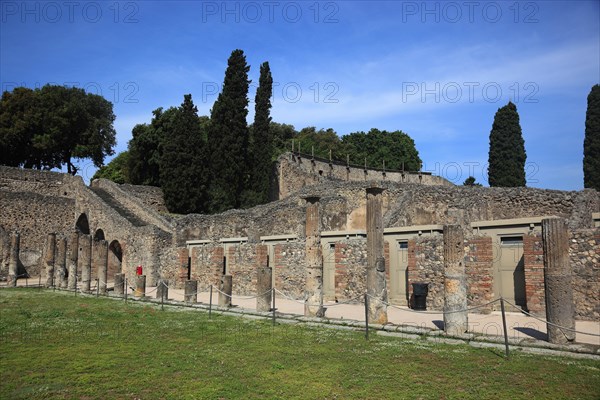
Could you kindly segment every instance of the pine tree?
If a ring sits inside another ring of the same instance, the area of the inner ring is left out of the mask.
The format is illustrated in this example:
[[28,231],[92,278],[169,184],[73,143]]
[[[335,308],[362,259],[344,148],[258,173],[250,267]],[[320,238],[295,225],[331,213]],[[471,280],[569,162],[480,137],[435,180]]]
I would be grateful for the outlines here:
[[597,84],[592,87],[587,99],[587,107],[585,127],[584,152],[583,164],[584,176],[584,188],[593,188],[600,192],[600,85]]
[[272,85],[273,81],[268,62],[264,62],[260,68],[259,86],[256,93],[255,102],[255,112],[254,123],[250,130],[250,138],[248,148],[248,155],[250,175],[249,180],[247,183],[242,206],[249,207],[268,202],[269,198],[269,190],[272,165],[273,139],[270,129],[271,119],[270,115],[272,90]]
[[249,67],[246,62],[246,58],[242,50],[234,50],[229,58],[222,91],[214,105],[211,112],[211,120],[208,135],[211,153],[211,183],[209,191],[210,199],[210,211],[216,213],[241,206],[241,194],[248,175],[247,159],[246,158],[249,133],[246,118],[248,111],[248,89],[251,82],[248,78]]
[[505,187],[514,187],[525,186],[526,182],[525,175],[525,168],[526,154],[517,109],[513,103],[509,102],[506,106],[499,108],[494,118],[492,129],[490,133],[490,143],[488,164],[488,178],[490,186]]
[[170,212],[184,214],[205,211],[207,183],[205,171],[205,146],[199,118],[197,114],[197,107],[193,104],[192,95],[184,95],[184,101],[177,111],[173,119],[172,128],[163,142],[163,149],[160,160],[160,182],[164,193],[166,205]]

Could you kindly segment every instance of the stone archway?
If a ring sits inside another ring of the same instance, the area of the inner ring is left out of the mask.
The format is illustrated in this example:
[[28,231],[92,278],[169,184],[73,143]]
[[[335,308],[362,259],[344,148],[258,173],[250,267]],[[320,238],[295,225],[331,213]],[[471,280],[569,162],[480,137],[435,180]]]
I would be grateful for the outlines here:
[[122,272],[122,266],[123,250],[121,245],[118,240],[114,240],[109,244],[108,259],[108,280],[113,279],[115,274]]
[[92,238],[96,241],[105,240],[105,235],[103,230],[101,229],[97,229],[94,235],[94,238]]
[[89,222],[86,214],[82,213],[78,218],[75,225],[77,231],[83,234],[90,234]]

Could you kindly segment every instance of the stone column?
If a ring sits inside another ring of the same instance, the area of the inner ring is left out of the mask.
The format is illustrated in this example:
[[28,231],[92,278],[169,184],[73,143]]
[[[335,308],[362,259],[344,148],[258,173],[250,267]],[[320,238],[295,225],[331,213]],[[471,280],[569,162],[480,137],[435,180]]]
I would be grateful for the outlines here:
[[82,286],[81,290],[84,292],[89,293],[91,288],[91,264],[92,248],[91,250],[92,242],[90,234],[85,234],[80,236],[79,241],[79,261],[81,264],[80,268],[82,276]]
[[136,275],[136,287],[134,292],[134,296],[141,298],[145,297],[146,281],[146,275]]
[[77,285],[77,268],[78,256],[79,240],[79,236],[78,232],[72,232],[70,236],[69,243],[68,266],[68,288],[74,290],[76,289]]
[[387,304],[386,273],[385,269],[384,246],[382,204],[382,194],[385,189],[374,187],[366,189],[367,195],[367,202],[366,206],[367,214],[366,218],[367,228],[367,274],[366,279],[369,309],[369,322],[383,324],[387,323]]
[[[564,219],[559,218],[542,219],[542,237],[544,256],[545,294],[546,300],[546,318],[548,322],[570,329],[575,329],[574,309],[571,276],[571,268],[569,260],[569,246],[567,226]],[[575,340],[575,332],[562,329],[548,324],[547,327],[548,339],[550,343],[564,344]]]
[[197,301],[197,281],[195,280],[187,280],[185,281],[184,292],[184,301],[187,303],[196,303]]
[[446,333],[454,335],[460,335],[465,333],[468,329],[468,311],[456,312],[467,309],[467,283],[465,270],[464,257],[465,252],[463,232],[460,225],[445,225],[443,231],[444,253],[444,328]]
[[46,287],[51,287],[55,285],[54,278],[55,251],[56,245],[56,234],[52,233],[48,235],[46,241],[44,261],[45,265],[46,277]]
[[67,274],[66,265],[67,241],[65,237],[60,237],[62,238],[57,239],[57,248],[55,264],[55,286],[62,288],[67,288]]
[[18,271],[18,266],[20,247],[20,234],[16,232],[12,234],[11,239],[10,255],[8,269],[8,281],[7,283],[8,287],[17,287]]
[[123,297],[124,295],[124,284],[125,274],[121,273],[118,273],[114,275],[114,292],[115,296]]
[[272,270],[268,265],[268,247],[265,245],[257,245],[257,304],[256,309],[260,312],[267,312],[271,309],[272,295]]
[[108,269],[108,242],[105,240],[101,240],[95,243],[94,250],[96,253],[93,258],[96,263],[96,268],[98,280],[99,290],[100,294],[106,295],[107,291]]
[[168,300],[168,281],[163,279],[159,279],[157,285],[156,297],[157,299],[161,299]]
[[316,196],[311,196],[303,198],[307,202],[306,213],[306,271],[304,316],[324,316],[322,286],[323,288],[323,262],[320,231],[319,202],[320,198]]
[[231,307],[232,303],[231,297],[232,293],[232,275],[222,275],[220,284],[220,288],[218,304],[222,307]]

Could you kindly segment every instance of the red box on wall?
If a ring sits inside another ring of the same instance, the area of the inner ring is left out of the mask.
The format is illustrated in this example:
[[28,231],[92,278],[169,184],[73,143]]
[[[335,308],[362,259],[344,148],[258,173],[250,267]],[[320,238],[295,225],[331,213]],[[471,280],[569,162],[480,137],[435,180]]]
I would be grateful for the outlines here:
[[136,270],[136,274],[138,275],[142,275],[143,273],[142,271],[143,269],[141,265],[137,266]]

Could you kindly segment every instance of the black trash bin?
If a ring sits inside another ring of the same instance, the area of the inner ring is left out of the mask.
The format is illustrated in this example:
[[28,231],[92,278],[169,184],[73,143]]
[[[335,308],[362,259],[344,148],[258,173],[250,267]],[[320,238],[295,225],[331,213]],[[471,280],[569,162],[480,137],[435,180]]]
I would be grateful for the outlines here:
[[426,300],[428,292],[428,283],[420,282],[412,283],[413,291],[413,310],[426,310]]

